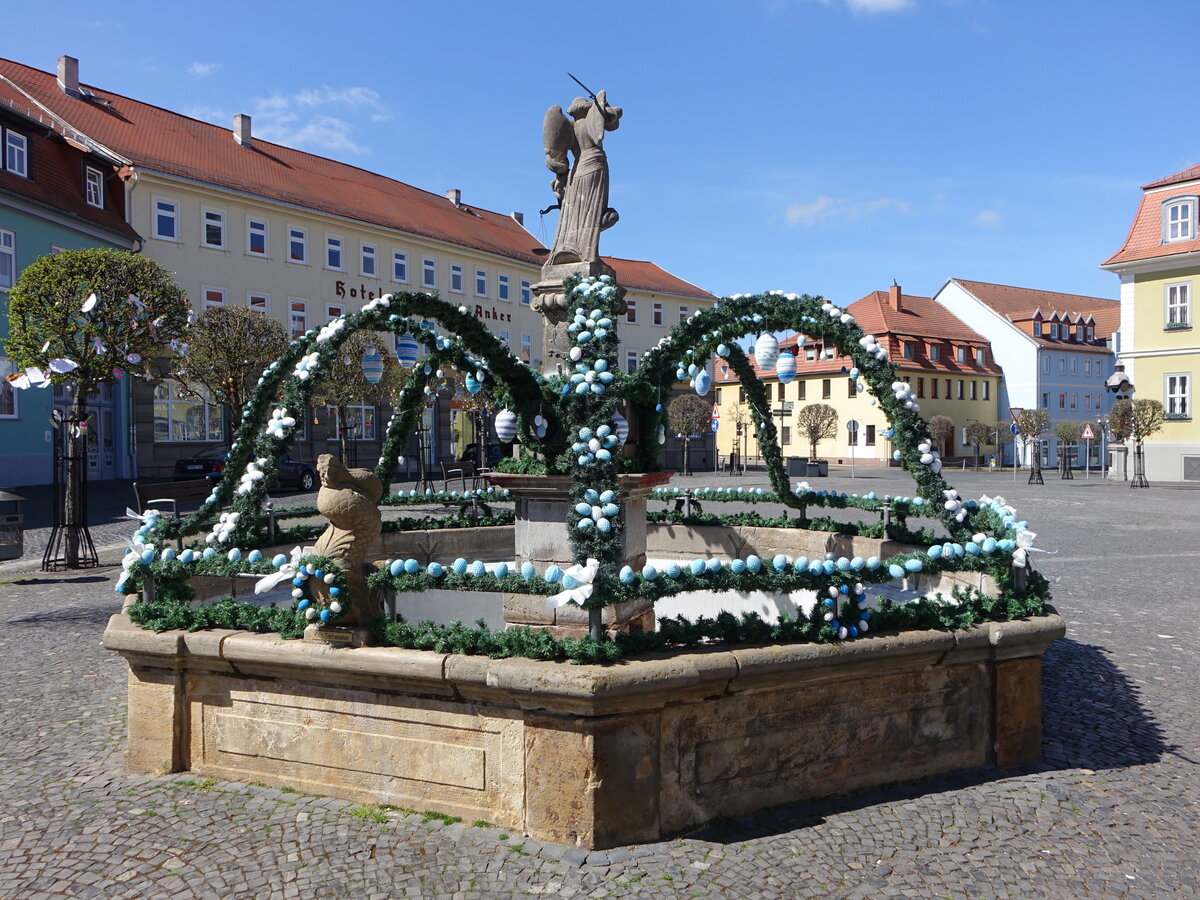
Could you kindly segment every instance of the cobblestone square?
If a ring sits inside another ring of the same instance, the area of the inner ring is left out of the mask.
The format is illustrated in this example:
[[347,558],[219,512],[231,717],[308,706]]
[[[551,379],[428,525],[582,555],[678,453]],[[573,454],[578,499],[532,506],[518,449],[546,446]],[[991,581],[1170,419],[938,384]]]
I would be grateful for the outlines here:
[[[536,843],[481,823],[447,823],[427,814],[355,806],[340,800],[181,775],[130,776],[123,769],[126,663],[99,646],[106,620],[120,607],[112,568],[51,575],[36,572],[35,554],[44,531],[34,518],[26,560],[0,573],[0,899],[87,897],[101,898],[694,897],[1066,897],[1070,898],[1200,896],[1197,827],[1200,733],[1194,681],[1200,660],[1192,633],[1200,550],[1200,492],[1160,485],[1142,491],[1080,475],[1066,483],[1047,471],[1045,486],[1025,485],[1025,475],[947,472],[962,495],[1002,494],[1039,534],[1035,563],[1054,583],[1054,603],[1068,623],[1068,636],[1047,650],[1043,678],[1045,764],[1025,771],[987,769],[761,813],[668,841],[595,853]],[[891,471],[837,471],[813,487],[884,494],[910,491],[906,478]],[[104,563],[118,559],[112,539],[132,529],[114,519],[124,496],[115,488],[97,540]],[[675,479],[674,486],[767,486],[764,475],[739,478],[710,475]]]

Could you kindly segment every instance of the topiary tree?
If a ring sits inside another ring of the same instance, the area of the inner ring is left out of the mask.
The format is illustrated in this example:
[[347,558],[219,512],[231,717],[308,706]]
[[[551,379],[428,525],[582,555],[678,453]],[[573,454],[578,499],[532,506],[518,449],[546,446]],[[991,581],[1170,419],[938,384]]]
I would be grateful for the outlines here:
[[[1027,408],[1020,413],[1017,421],[1018,433],[1022,438],[1024,444],[1028,446],[1029,442],[1039,440],[1049,427],[1050,423],[1050,415],[1047,410],[1041,409]],[[1030,464],[1035,468],[1040,468],[1040,457],[1036,449]]]
[[[25,269],[7,296],[10,337],[4,342],[6,354],[21,368],[35,367],[47,377],[39,386],[64,385],[72,394],[68,412],[66,456],[82,460],[85,451],[86,431],[85,413],[88,396],[125,373],[135,377],[156,378],[162,374],[151,368],[155,360],[173,350],[182,350],[190,313],[185,295],[162,266],[147,257],[125,251],[93,248],[65,251],[40,257]],[[79,568],[81,530],[87,523],[80,520],[83,507],[82,466],[68,465],[63,504],[65,566]]]
[[684,450],[684,472],[688,473],[688,451],[691,438],[702,434],[711,421],[712,407],[708,401],[693,393],[683,393],[673,398],[668,407],[668,421],[671,429],[682,437]]
[[949,417],[942,415],[935,415],[929,421],[930,435],[936,448],[945,456],[945,449],[948,443],[953,438],[954,426],[952,421]]
[[1054,432],[1059,445],[1060,465],[1065,473],[1070,464],[1069,459],[1069,453],[1065,452],[1076,447],[1081,438],[1083,427],[1080,422],[1058,422]]
[[1160,430],[1164,423],[1164,406],[1161,401],[1150,399],[1137,399],[1132,402],[1130,434],[1136,442],[1140,443]]
[[[313,397],[313,404],[334,407],[336,411],[339,445],[339,458],[343,463],[347,462],[349,447],[349,406],[387,403],[402,389],[409,374],[388,350],[384,342],[373,334],[365,332],[356,332],[340,345],[338,354],[331,364],[329,374]],[[384,362],[384,372],[379,382],[372,384],[363,373],[362,364],[367,348],[374,346]]]
[[839,419],[837,411],[832,407],[826,404],[810,404],[803,407],[797,415],[796,420],[798,431],[805,436],[810,444],[810,462],[818,461],[817,448],[820,440],[836,438]]
[[1111,443],[1122,443],[1131,436],[1133,429],[1133,402],[1127,398],[1121,398],[1115,402],[1110,412],[1108,424]]
[[190,329],[188,354],[178,361],[176,376],[183,384],[183,393],[201,402],[217,401],[224,409],[224,435],[227,443],[231,441],[233,428],[260,375],[269,364],[282,353],[288,342],[288,336],[282,324],[269,316],[247,308],[231,307],[215,307],[207,310],[198,317]]
[[994,432],[992,425],[972,420],[965,427],[966,440],[974,447],[974,465],[978,469],[980,447],[984,445],[991,445]]

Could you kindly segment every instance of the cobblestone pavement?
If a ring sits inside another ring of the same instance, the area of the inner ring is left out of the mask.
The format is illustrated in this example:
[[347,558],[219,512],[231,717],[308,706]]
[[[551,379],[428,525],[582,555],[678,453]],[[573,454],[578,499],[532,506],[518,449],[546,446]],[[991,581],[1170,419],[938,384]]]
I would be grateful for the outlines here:
[[[1200,661],[1193,633],[1200,548],[1200,494],[1157,487],[1141,492],[1091,479],[1063,482],[1048,474],[1044,488],[1012,483],[1007,476],[953,474],[951,478],[966,496],[1001,492],[1040,532],[1038,566],[1056,582],[1055,602],[1068,622],[1069,634],[1046,653],[1043,684],[1045,765],[1031,770],[978,771],[760,814],[660,843],[592,853],[537,843],[521,835],[261,787],[175,776],[132,776],[122,773],[125,664],[99,646],[104,622],[118,607],[109,569],[68,577],[6,574],[0,592],[0,899],[54,897],[141,898],[508,897],[1070,897],[1194,897],[1200,895],[1197,825],[1200,790],[1200,709],[1194,680]],[[832,489],[905,492],[895,472],[822,481]],[[754,475],[721,483],[766,484]]]

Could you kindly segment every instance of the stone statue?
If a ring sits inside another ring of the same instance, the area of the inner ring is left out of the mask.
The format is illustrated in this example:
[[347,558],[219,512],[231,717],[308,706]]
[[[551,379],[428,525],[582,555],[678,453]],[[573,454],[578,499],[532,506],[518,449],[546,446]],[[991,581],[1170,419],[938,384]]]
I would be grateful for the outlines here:
[[[366,583],[366,562],[379,554],[382,526],[381,514],[377,504],[384,487],[371,470],[359,468],[349,469],[333,456],[326,454],[319,457],[316,466],[321,482],[317,500],[317,509],[330,523],[312,548],[313,553],[338,560],[345,570],[351,603],[345,614],[336,621],[338,626],[362,626],[378,615],[381,608],[378,597],[372,597]],[[321,594],[327,589],[320,583],[315,590]],[[325,595],[321,600],[328,602],[329,598]]]
[[[606,155],[602,145],[605,133],[619,128],[622,109],[608,105],[605,91],[601,91],[592,99],[577,97],[567,111],[573,121],[569,120],[557,104],[546,112],[543,133],[547,167],[555,174],[551,186],[561,211],[548,264],[552,266],[599,260],[599,232],[612,226],[619,218],[616,210],[608,206],[609,174]],[[568,164],[568,152],[574,155],[574,164]]]

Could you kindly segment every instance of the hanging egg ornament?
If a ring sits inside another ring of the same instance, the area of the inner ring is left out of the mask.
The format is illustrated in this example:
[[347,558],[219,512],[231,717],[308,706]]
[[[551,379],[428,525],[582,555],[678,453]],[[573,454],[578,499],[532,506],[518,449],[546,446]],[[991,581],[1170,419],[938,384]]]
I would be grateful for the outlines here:
[[760,371],[770,372],[774,368],[778,355],[778,341],[772,334],[764,333],[757,339],[754,349],[754,357]]
[[711,387],[711,377],[706,370],[701,370],[695,374],[693,381],[693,386],[697,395],[704,396],[708,394]]
[[368,345],[364,350],[361,361],[361,366],[364,377],[370,384],[378,384],[384,373],[384,361],[374,345]]
[[419,345],[415,338],[409,334],[405,334],[397,339],[395,345],[395,350],[398,361],[405,367],[410,369],[415,367],[419,353]]
[[481,381],[472,374],[468,373],[464,379],[464,384],[467,391],[472,395],[478,394],[482,388]]
[[515,438],[517,431],[517,416],[512,410],[504,409],[497,413],[494,419],[494,426],[497,436],[501,443],[506,443],[510,442]]
[[614,413],[612,417],[616,434],[619,440],[619,445],[624,445],[627,441],[629,430],[629,425],[626,419],[619,413]]
[[796,376],[796,358],[791,352],[784,352],[778,355],[776,366],[776,373],[781,384],[787,384],[794,380]]

